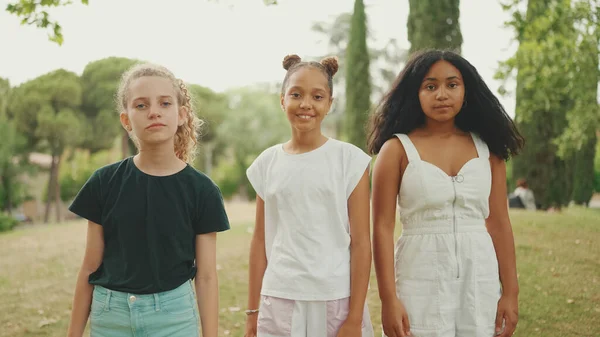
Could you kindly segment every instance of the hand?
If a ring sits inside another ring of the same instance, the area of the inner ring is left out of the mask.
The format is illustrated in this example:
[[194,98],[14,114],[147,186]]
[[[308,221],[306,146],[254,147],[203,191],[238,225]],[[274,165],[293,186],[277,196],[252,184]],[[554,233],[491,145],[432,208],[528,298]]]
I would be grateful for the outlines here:
[[384,333],[387,337],[403,337],[412,336],[410,332],[410,325],[405,307],[403,305],[400,300],[396,299],[382,304],[382,322]]
[[[495,335],[499,337],[508,337],[512,336],[516,328],[518,320],[518,300],[516,296],[502,295],[498,302],[498,306],[495,325],[496,324]],[[504,323],[504,330],[502,331],[503,321]]]
[[362,321],[357,322],[353,321],[350,321],[346,320],[341,326],[336,336],[339,337],[362,337]]
[[247,316],[245,331],[244,337],[256,337],[257,335],[257,329],[258,313],[252,313]]

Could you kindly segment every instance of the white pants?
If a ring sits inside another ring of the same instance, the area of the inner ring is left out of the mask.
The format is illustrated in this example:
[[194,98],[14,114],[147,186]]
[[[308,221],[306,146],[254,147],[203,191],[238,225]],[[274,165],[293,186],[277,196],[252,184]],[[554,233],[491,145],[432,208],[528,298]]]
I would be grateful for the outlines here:
[[[330,301],[297,301],[266,296],[262,296],[258,318],[257,337],[335,337],[347,317],[349,309],[349,298]],[[373,327],[371,322],[367,305],[366,304],[363,312],[362,333],[362,337],[374,337]]]

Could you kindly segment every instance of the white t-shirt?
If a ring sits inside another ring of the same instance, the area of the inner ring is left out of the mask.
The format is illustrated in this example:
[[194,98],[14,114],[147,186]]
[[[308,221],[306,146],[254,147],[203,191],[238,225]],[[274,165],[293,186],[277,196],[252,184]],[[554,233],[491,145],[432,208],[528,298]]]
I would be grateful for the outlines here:
[[330,138],[320,147],[307,153],[297,154],[290,154],[284,151],[282,144],[275,145],[262,152],[247,170],[248,179],[257,193],[265,203],[265,241],[267,261],[267,268],[264,275],[261,293],[263,295],[295,300],[314,301],[334,300],[350,296],[350,243],[348,205],[348,199],[370,163],[371,157],[354,145]]

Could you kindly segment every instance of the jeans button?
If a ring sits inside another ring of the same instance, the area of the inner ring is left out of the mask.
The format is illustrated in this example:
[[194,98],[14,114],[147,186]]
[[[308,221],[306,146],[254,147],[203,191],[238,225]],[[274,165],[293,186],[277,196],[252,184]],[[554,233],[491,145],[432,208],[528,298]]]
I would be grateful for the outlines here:
[[131,303],[135,302],[136,298],[136,297],[132,295],[132,296],[129,297],[129,299]]

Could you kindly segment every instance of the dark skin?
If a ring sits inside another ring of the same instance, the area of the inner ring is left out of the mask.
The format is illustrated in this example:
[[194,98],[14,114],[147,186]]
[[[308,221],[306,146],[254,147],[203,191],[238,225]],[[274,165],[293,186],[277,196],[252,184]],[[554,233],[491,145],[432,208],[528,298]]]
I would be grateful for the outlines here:
[[[421,159],[436,167],[449,176],[455,176],[466,163],[477,156],[477,150],[469,134],[458,129],[453,122],[464,103],[465,89],[460,72],[451,64],[445,61],[439,61],[433,65],[423,81],[419,90],[419,97],[426,121],[423,127],[414,130],[408,135],[419,152]],[[389,337],[401,337],[410,336],[410,324],[405,308],[396,295],[396,288],[394,276],[394,231],[396,220],[396,200],[403,175],[408,164],[406,152],[400,141],[395,137],[386,142],[381,148],[373,169],[373,195],[372,199],[374,228],[373,235],[374,259],[382,308],[382,323],[385,335]],[[499,265],[500,280],[502,284],[502,295],[498,303],[497,318],[495,323],[498,336],[505,337],[513,335],[518,319],[518,284],[516,274],[516,263],[514,241],[506,199],[506,167],[503,159],[491,154],[490,159],[492,177],[491,192],[489,199],[490,214],[486,221],[486,227],[492,239]],[[503,321],[506,327],[502,331]]]

